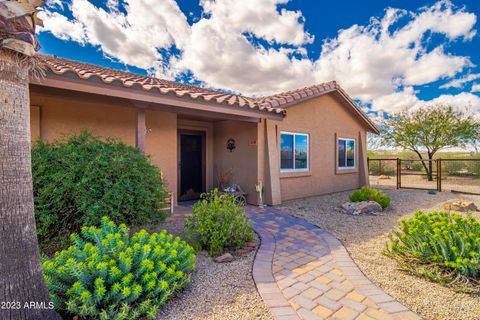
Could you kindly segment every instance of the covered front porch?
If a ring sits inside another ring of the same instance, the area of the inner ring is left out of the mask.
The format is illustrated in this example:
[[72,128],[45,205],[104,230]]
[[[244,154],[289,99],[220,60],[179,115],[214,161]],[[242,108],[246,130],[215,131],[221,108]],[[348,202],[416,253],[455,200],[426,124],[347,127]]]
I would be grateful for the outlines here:
[[258,181],[263,181],[268,191],[268,127],[273,130],[272,121],[281,120],[283,115],[264,112],[246,107],[242,108],[226,105],[213,106],[204,101],[193,102],[187,98],[180,98],[174,95],[160,95],[137,88],[127,88],[118,85],[106,84],[94,78],[86,80],[52,74],[48,74],[47,78],[41,81],[33,80],[30,86],[31,92],[31,135],[33,141],[40,139],[47,141],[53,141],[64,135],[87,130],[100,137],[118,139],[129,145],[136,146],[151,158],[152,163],[159,166],[173,196],[174,205],[179,201],[195,199],[202,193],[227,182],[239,184],[245,193],[248,204],[255,204],[259,201],[254,187]]

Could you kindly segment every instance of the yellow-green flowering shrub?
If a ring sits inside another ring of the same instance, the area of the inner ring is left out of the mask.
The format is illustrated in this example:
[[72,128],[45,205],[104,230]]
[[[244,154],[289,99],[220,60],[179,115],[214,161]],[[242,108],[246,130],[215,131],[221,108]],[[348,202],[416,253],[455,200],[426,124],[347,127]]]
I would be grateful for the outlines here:
[[178,237],[174,238],[164,230],[160,233],[150,234],[143,229],[129,238],[129,229],[123,224],[118,226],[106,217],[101,219],[101,227],[82,227],[81,235],[71,234],[72,247],[56,253],[53,258],[44,258],[43,267],[46,283],[56,310],[70,316],[79,316],[83,319],[136,319],[143,317],[154,319],[159,307],[165,303],[174,292],[183,288],[190,281],[190,273],[194,268],[195,255],[192,248]]
[[480,223],[472,216],[464,217],[458,214],[453,214],[441,212],[424,213],[418,210],[413,218],[400,220],[401,224],[400,228],[392,232],[390,236],[391,240],[386,249],[386,254],[393,257],[409,270],[446,285],[451,285],[469,291],[480,291]]

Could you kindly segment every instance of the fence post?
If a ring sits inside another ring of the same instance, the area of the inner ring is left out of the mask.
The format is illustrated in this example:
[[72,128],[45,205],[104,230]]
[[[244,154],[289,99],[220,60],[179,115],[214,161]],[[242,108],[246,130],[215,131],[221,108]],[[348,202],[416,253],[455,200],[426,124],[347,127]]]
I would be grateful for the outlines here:
[[440,158],[436,160],[437,170],[437,189],[440,193],[442,190],[442,159]]
[[401,187],[401,162],[400,158],[397,158],[397,189],[400,189]]

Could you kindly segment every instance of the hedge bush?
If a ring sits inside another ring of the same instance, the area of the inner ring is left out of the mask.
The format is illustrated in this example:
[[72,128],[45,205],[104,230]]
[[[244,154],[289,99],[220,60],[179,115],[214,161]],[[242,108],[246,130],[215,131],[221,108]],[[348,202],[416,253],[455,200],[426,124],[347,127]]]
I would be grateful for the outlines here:
[[37,233],[42,244],[61,236],[66,237],[72,232],[78,231],[82,225],[98,225],[102,216],[107,215],[116,222],[131,225],[141,224],[154,220],[161,220],[167,215],[158,209],[165,207],[165,202],[168,196],[159,170],[138,149],[112,139],[102,141],[86,131],[78,135],[73,135],[52,143],[38,141],[32,149],[32,167]]
[[54,258],[43,260],[43,269],[46,283],[55,309],[67,316],[78,316],[82,318],[109,319],[136,319],[143,317],[154,319],[160,306],[164,304],[172,294],[185,286],[190,281],[190,271],[194,269],[195,255],[192,248],[177,237],[175,238],[164,230],[160,233],[149,234],[143,229],[129,238],[129,230],[124,224],[119,226],[104,216],[99,227],[82,227],[80,236],[76,234],[71,235],[72,246],[65,250],[55,254]]
[[392,232],[390,236],[391,240],[386,249],[385,253],[400,262],[406,269],[440,283],[455,287],[462,290],[480,292],[480,223],[471,216],[464,217],[458,214],[452,214],[445,212],[424,213],[418,210],[413,218],[400,220],[401,224],[400,228]]
[[363,187],[354,191],[350,194],[349,198],[351,202],[374,201],[378,203],[384,209],[390,206],[391,199],[388,195],[378,189]]
[[193,211],[192,216],[186,218],[185,223],[185,234],[197,249],[204,249],[208,250],[211,256],[222,254],[227,249],[238,249],[244,247],[247,242],[253,239],[254,235],[251,227],[251,223],[242,207],[237,202],[234,195],[219,193],[216,188],[210,192],[202,195],[200,200],[193,207]]

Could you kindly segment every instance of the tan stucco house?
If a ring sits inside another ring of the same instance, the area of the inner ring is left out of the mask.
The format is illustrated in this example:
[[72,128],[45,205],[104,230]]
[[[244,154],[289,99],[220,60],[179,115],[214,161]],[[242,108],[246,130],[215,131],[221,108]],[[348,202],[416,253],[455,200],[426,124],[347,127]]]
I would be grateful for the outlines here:
[[338,84],[332,82],[261,98],[250,98],[143,76],[50,56],[38,56],[46,64],[46,77],[40,80],[32,78],[30,83],[31,101],[31,130],[32,140],[40,139],[50,141],[62,135],[88,129],[98,136],[118,138],[130,145],[136,146],[150,156],[153,163],[161,168],[176,202],[217,186],[219,179],[230,172],[232,182],[241,186],[248,195],[247,202],[254,204],[258,202],[255,186],[258,181],[263,182],[265,203],[274,205],[286,200],[352,189],[368,184],[366,145],[366,132],[378,133],[378,128],[359,108]]

